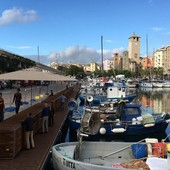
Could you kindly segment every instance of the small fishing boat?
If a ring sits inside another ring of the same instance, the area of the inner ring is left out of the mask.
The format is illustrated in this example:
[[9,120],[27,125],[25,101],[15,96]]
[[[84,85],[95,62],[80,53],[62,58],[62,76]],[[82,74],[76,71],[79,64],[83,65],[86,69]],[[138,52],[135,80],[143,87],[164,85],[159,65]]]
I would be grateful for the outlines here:
[[[161,158],[157,156],[152,157],[148,157],[147,144],[143,143],[135,144],[137,143],[113,142],[89,142],[85,141],[80,144],[76,142],[64,143],[59,144],[52,147],[52,157],[53,165],[55,170],[74,170],[72,169],[81,170],[142,170],[155,170],[154,168],[156,165],[157,170],[168,170],[168,160],[165,158]],[[166,153],[165,147],[160,146],[162,152]]]
[[106,87],[100,87],[100,88],[98,87],[94,89],[89,93],[86,91],[86,93],[80,93],[79,96],[80,100],[84,101],[88,100],[92,99],[91,100],[94,105],[98,105],[100,102],[104,102],[118,100],[122,99],[124,100],[128,100],[129,102],[133,101],[136,96],[136,94],[129,94],[126,87],[122,86],[124,87],[118,86],[107,86],[109,87],[104,88]]
[[128,79],[126,85],[127,83],[127,87],[130,88],[135,88],[139,87],[139,81],[136,79]]
[[148,81],[140,81],[139,86],[139,87],[148,88],[152,88],[153,86],[152,82]]
[[[99,131],[96,135],[98,139],[99,138],[103,136],[110,136],[110,137],[115,139],[119,137],[128,137],[128,139],[139,136],[146,135],[146,136],[155,133],[155,134],[161,132],[165,131],[170,121],[170,117],[169,113],[151,114],[146,112],[139,103],[127,103],[127,101],[122,100],[120,101],[116,101],[109,104],[109,106],[104,105],[109,103],[107,102],[102,103],[98,106],[87,106],[81,105],[78,110],[72,110],[72,113],[69,118],[70,127],[70,131],[75,132],[80,128],[82,116],[85,114],[86,115],[90,115],[94,113],[98,113],[100,117],[101,125]],[[103,106],[101,107],[102,104]]]
[[[94,113],[90,116],[85,114],[82,119],[81,123],[81,127],[77,134],[78,138],[78,142],[71,142],[58,144],[52,147],[52,158],[53,166],[55,170],[105,170],[153,170],[155,164],[157,164],[157,168],[160,170],[168,170],[168,159],[166,159],[167,155],[166,149],[168,145],[165,143],[165,139],[160,142],[156,139],[149,138],[141,140],[135,143],[125,142],[105,142],[101,141],[97,142],[83,141],[83,138],[88,136],[90,134],[95,135],[99,129],[101,125],[100,116],[96,113]],[[156,157],[156,163],[154,163]]]

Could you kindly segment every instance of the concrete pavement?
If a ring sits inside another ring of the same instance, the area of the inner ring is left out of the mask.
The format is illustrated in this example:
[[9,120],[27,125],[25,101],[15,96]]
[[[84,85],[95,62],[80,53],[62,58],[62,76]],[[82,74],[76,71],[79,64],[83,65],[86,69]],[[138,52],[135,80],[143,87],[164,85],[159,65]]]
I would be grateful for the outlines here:
[[[47,98],[47,97],[50,93],[50,90],[52,90],[54,94],[63,89],[66,88],[66,83],[62,82],[53,82],[49,84],[49,86],[37,86],[32,87],[32,89],[29,87],[24,88],[20,88],[20,91],[22,95],[22,100],[24,104],[20,107],[20,111],[24,110],[33,105]],[[16,91],[16,89],[7,89],[3,90],[0,90],[4,99],[5,105],[6,110],[9,110],[4,113],[4,119],[7,119],[12,116],[16,114],[15,111],[15,105],[11,102],[13,102],[13,97]]]

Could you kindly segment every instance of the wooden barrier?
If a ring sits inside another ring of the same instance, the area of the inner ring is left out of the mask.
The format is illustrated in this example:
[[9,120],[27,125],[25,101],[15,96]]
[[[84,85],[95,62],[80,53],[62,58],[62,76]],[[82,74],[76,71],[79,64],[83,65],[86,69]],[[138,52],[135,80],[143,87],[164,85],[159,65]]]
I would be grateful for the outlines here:
[[53,103],[53,104],[55,112],[59,109],[60,105],[60,96],[64,93],[67,98],[73,93],[73,87],[70,87],[70,88],[60,91],[56,94],[52,96],[47,97],[47,99],[46,99],[40,103],[38,103],[32,106],[25,110],[24,110],[17,114],[7,119],[2,122],[0,122],[0,159],[11,159],[15,158],[18,153],[23,149],[25,144],[24,141],[24,129],[21,123],[27,117],[29,112],[31,112],[35,122],[33,127],[34,135],[35,135],[40,131],[41,127],[41,116],[40,114],[44,105],[43,106],[43,102],[46,102],[50,104],[52,101]]

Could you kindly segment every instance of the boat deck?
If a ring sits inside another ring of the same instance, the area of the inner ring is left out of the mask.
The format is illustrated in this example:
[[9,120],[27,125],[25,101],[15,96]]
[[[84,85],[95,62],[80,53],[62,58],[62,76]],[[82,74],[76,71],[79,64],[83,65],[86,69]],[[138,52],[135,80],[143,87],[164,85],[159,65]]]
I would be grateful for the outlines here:
[[[68,112],[67,106],[64,111],[60,111],[60,110],[55,113],[54,121],[54,125],[51,127],[49,127],[49,129],[48,133],[44,133],[44,134],[39,133],[34,136],[35,144],[35,148],[30,150],[26,150],[24,149],[13,159],[1,159],[0,162],[0,170],[40,170],[44,169],[44,165],[49,155],[51,148],[54,144],[55,140],[60,136],[57,136],[57,134],[60,134],[60,130],[67,116]],[[69,101],[69,98],[73,98],[76,96],[78,89],[75,89],[68,99],[67,102]]]

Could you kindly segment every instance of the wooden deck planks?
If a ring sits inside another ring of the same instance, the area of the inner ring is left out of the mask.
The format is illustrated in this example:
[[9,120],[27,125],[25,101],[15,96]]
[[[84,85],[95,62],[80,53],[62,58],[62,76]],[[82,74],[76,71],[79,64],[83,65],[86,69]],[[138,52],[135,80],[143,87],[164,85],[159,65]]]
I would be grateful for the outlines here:
[[[26,150],[24,149],[13,159],[8,159],[0,160],[0,170],[41,170],[51,148],[67,116],[68,112],[67,107],[66,108],[64,111],[56,111],[54,119],[54,125],[51,127],[49,127],[49,132],[44,134],[38,133],[34,136],[35,144],[35,148],[30,150]],[[78,88],[74,88],[73,92],[70,95],[67,101],[68,102],[70,98],[74,98],[76,95],[78,91]]]

